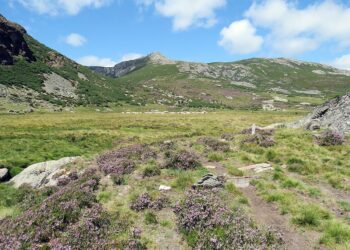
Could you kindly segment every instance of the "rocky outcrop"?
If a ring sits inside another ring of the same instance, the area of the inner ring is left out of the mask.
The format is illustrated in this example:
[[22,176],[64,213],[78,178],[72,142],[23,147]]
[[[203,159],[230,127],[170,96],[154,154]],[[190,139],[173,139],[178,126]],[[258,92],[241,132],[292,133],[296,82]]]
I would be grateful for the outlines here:
[[8,180],[9,178],[9,172],[7,168],[4,168],[0,169],[0,182],[3,182]]
[[30,62],[36,60],[33,54],[24,38],[25,33],[26,35],[26,30],[22,27],[17,24],[10,22],[0,14],[0,64],[7,65],[12,65],[14,62],[14,56],[21,56]]
[[125,75],[133,71],[141,68],[145,66],[150,63],[153,64],[158,64],[163,65],[170,64],[174,64],[175,62],[168,59],[164,56],[158,52],[156,52],[144,57],[138,59],[127,61],[117,64],[113,67],[102,67],[94,66],[90,67],[93,71],[104,74],[105,75],[113,77],[120,77]]
[[58,177],[60,177],[67,174],[65,170],[62,167],[77,160],[79,157],[67,157],[59,160],[55,160],[34,164],[28,167],[21,172],[10,180],[14,187],[19,187],[23,185],[29,185],[34,188],[39,188],[47,186],[56,186],[58,181]]
[[290,127],[300,128],[300,127],[311,130],[316,130],[322,128],[336,130],[342,133],[350,133],[350,93],[341,97],[337,97],[316,108],[314,111],[304,118],[290,125]]

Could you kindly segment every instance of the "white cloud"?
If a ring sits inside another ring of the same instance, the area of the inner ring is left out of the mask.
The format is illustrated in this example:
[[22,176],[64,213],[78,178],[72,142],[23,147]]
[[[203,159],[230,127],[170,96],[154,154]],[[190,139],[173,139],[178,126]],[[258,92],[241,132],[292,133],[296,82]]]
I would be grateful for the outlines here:
[[157,12],[163,16],[168,17],[173,19],[173,29],[176,31],[180,31],[185,30],[193,26],[202,27],[210,27],[214,25],[217,21],[215,13],[216,10],[225,6],[226,4],[226,0],[136,0],[139,5],[147,6],[154,5]]
[[130,54],[125,54],[125,55],[121,57],[120,62],[133,60],[143,57],[143,55],[142,54],[134,53],[128,53]]
[[83,65],[88,66],[97,66],[108,67],[112,67],[121,62],[125,61],[134,60],[143,57],[143,55],[142,54],[134,53],[129,53],[124,55],[118,60],[114,60],[110,58],[102,58],[95,56],[92,55],[83,57],[78,59],[77,62]]
[[263,43],[263,38],[257,35],[256,34],[256,29],[251,25],[250,21],[245,19],[245,20],[238,21],[234,22],[228,27],[223,28],[221,32],[221,39],[218,44],[223,47],[227,50],[232,54],[247,54],[252,53],[258,51],[261,47]]
[[65,42],[70,45],[76,47],[82,46],[87,41],[86,38],[79,34],[75,33],[73,33],[69,34],[65,39]]
[[326,43],[329,42],[340,48],[350,46],[350,8],[337,2],[332,0],[318,1],[303,8],[298,8],[295,1],[279,0],[267,0],[252,4],[244,16],[251,21],[256,27],[264,29],[267,33],[265,39],[271,48],[281,53],[292,55],[314,50]]
[[75,15],[79,13],[82,9],[86,7],[97,8],[110,4],[114,0],[14,0],[17,1],[25,7],[29,9],[37,12],[41,14],[57,15],[63,13],[71,15]]
[[77,60],[77,62],[83,65],[88,66],[97,66],[108,67],[112,67],[117,64],[117,62],[112,60],[113,59],[107,58],[100,58],[96,56],[86,56]]
[[350,54],[347,54],[342,56],[338,58],[336,58],[332,63],[331,61],[331,65],[333,65],[335,67],[342,69],[350,70]]

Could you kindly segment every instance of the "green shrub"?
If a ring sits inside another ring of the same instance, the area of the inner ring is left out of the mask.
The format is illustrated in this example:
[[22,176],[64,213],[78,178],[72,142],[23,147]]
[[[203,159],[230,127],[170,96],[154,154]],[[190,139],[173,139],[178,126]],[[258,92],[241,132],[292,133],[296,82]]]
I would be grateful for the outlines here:
[[350,245],[350,228],[349,226],[337,221],[331,221],[325,225],[325,230],[323,235],[320,241],[323,244],[328,244],[326,245],[335,244],[346,244]]
[[145,214],[145,223],[148,224],[157,224],[158,222],[156,215],[152,212],[148,211]]
[[312,204],[308,204],[301,207],[297,215],[293,218],[293,222],[301,226],[319,226],[323,220],[326,220],[330,218],[330,216],[329,212],[323,209],[316,205]]
[[148,166],[143,169],[143,178],[148,177],[156,176],[161,174],[161,169],[157,166]]
[[224,156],[222,154],[213,152],[214,153],[210,153],[208,156],[209,161],[216,162],[218,162],[224,160]]
[[286,178],[285,181],[284,179],[281,185],[284,188],[295,188],[301,186],[301,183],[298,181],[294,179],[290,178]]
[[178,175],[173,185],[174,188],[177,188],[183,190],[189,187],[194,184],[194,180],[192,176],[185,172],[183,172]]
[[227,167],[228,172],[230,175],[237,176],[242,176],[244,175],[243,171],[238,169],[238,168],[232,166],[228,166],[230,167]]

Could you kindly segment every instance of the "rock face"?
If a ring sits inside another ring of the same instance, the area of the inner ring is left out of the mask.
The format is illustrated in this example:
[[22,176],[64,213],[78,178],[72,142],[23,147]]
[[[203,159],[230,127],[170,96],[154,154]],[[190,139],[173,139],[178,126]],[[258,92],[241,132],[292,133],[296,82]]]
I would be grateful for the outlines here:
[[0,182],[3,182],[8,180],[9,176],[9,174],[8,169],[4,168],[3,168],[1,169],[0,170]]
[[133,60],[122,62],[118,64],[117,64],[113,67],[100,67],[94,66],[90,67],[93,71],[104,74],[105,75],[113,77],[120,77],[125,75],[133,71],[141,68],[145,66],[149,63],[154,64],[166,65],[167,64],[172,64],[176,63],[168,59],[164,56],[158,52],[156,52],[144,57]]
[[316,108],[314,111],[304,118],[297,122],[289,125],[291,126],[289,127],[300,128],[300,127],[311,130],[316,130],[322,128],[336,130],[342,133],[350,133],[350,93],[341,97],[337,97]]
[[59,160],[50,161],[34,164],[30,166],[25,169],[19,174],[14,177],[10,180],[10,183],[13,183],[14,187],[19,187],[25,184],[29,185],[34,188],[40,188],[46,186],[53,186],[57,185],[58,178],[57,177],[66,173],[62,167],[68,164],[73,162],[79,158],[77,157],[67,157]]
[[14,62],[14,56],[20,56],[24,57],[28,61],[34,61],[36,60],[32,52],[29,47],[24,38],[24,34],[26,34],[26,30],[22,27],[14,23],[10,22],[0,14],[0,64],[7,65],[12,65]]

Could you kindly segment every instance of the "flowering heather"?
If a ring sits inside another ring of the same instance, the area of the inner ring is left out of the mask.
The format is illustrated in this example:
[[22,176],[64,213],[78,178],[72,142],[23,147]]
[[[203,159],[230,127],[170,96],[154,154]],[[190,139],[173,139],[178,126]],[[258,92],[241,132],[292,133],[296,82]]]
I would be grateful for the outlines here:
[[48,197],[39,204],[35,204],[23,212],[22,214],[15,218],[8,217],[0,221],[0,249],[45,249],[49,248],[54,249],[106,249],[106,241],[109,235],[109,220],[96,200],[95,191],[98,188],[99,178],[95,175],[72,181],[67,185],[59,188],[51,193],[47,193]]
[[190,151],[182,150],[183,151],[173,152],[169,152],[166,156],[167,158],[165,166],[167,168],[173,168],[186,170],[191,169],[197,168],[197,167],[201,166],[201,164],[199,160],[199,157],[195,153]]
[[156,158],[156,153],[147,146],[137,144],[128,147],[122,148],[116,151],[109,152],[99,157],[97,160],[98,165],[102,171],[106,174],[130,174],[134,169],[137,161],[143,161]]
[[233,141],[235,136],[234,135],[233,133],[225,133],[221,135],[221,139],[223,139],[227,141]]
[[199,138],[197,142],[200,144],[201,144],[205,145],[208,149],[216,151],[221,151],[226,152],[230,150],[230,147],[228,143],[226,142],[221,141],[217,139],[210,137],[201,137],[203,138]]
[[137,211],[141,211],[147,209],[151,209],[160,210],[166,207],[169,203],[169,201],[167,197],[161,196],[155,199],[152,199],[150,195],[148,193],[144,193],[139,196],[133,201],[131,203],[130,208],[133,210]]
[[241,143],[244,144],[250,143],[254,143],[262,147],[271,147],[275,145],[276,144],[275,140],[271,137],[266,135],[260,134],[254,134],[256,135],[251,135],[244,139],[243,139]]
[[[255,130],[256,134],[257,134],[263,135],[270,136],[274,134],[274,130],[272,129],[266,129],[256,128]],[[240,134],[250,134],[251,136],[252,132],[252,128],[250,128],[252,127],[245,129],[240,132]]]
[[328,131],[324,131],[316,140],[317,144],[321,146],[328,146],[341,145],[345,142],[345,138],[344,135],[337,131],[333,130],[326,130]]
[[223,205],[221,200],[216,192],[205,190],[191,190],[186,195],[185,199],[174,207],[174,211],[177,217],[177,226],[184,235],[191,247],[198,249],[275,249],[282,249],[282,240],[280,236],[270,231],[261,230],[254,226],[251,220],[249,220],[241,210],[233,210]]

